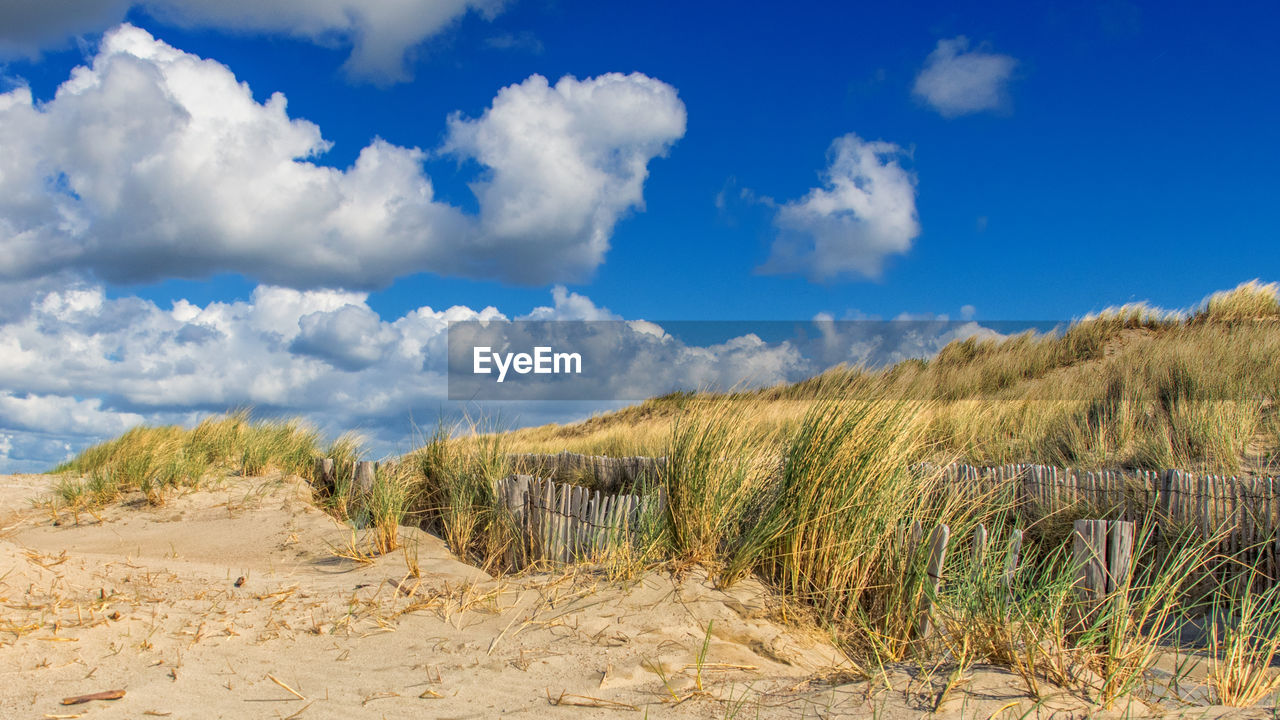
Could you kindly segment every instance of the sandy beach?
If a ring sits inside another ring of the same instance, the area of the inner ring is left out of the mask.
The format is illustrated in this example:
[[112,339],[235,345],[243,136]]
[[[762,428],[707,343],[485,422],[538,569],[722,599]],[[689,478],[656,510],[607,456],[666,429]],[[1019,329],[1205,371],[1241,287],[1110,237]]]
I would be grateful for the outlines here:
[[[918,717],[934,713],[948,717],[1096,716],[1081,699],[1066,695],[1037,705],[1007,671],[977,666],[943,698],[948,673],[909,665],[891,667],[870,682],[819,634],[783,620],[766,590],[751,579],[721,592],[696,567],[678,575],[663,571],[616,582],[587,566],[560,573],[496,578],[456,560],[440,540],[415,529],[402,528],[405,549],[368,562],[346,557],[352,531],[310,505],[307,484],[292,478],[232,479],[216,488],[186,493],[157,508],[137,500],[76,517],[32,505],[51,480],[45,476],[7,476],[3,478],[0,615],[0,716],[7,718],[390,718],[403,717],[478,718],[520,714],[529,717]],[[64,698],[118,690],[124,697],[63,706]],[[1106,715],[1142,716],[1159,711],[1137,701]],[[1218,717],[1217,709],[1194,708],[1196,717]],[[1230,717],[1271,715],[1234,711]]]

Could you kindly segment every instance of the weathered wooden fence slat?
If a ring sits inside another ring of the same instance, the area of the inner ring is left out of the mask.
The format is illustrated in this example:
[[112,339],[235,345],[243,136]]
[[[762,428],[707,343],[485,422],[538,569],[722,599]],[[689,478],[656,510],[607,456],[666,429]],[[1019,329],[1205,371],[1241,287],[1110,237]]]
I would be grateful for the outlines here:
[[593,559],[631,542],[642,514],[666,511],[665,493],[655,492],[645,496],[607,494],[581,486],[516,473],[500,480],[495,489],[499,507],[506,509],[518,537],[507,557],[513,568],[540,563],[558,565]]
[[930,546],[924,582],[924,594],[922,598],[916,628],[916,639],[925,639],[930,635],[932,628],[932,606],[941,582],[943,566],[945,559],[950,532],[948,525],[942,524],[934,528],[930,536]]
[[1006,554],[1003,575],[1003,582],[1006,594],[1011,595],[1015,576],[1020,556],[1023,536],[1023,532],[1019,529],[1015,529],[1011,535],[1009,546]]
[[1076,591],[1086,604],[1092,604],[1101,600],[1106,591],[1106,521],[1081,519],[1074,521],[1073,544],[1073,556],[1076,569]]
[[1186,532],[1207,540],[1218,536],[1217,552],[1234,560],[1217,565],[1217,573],[1224,582],[1257,568],[1266,584],[1280,584],[1280,489],[1273,477],[1228,477],[1170,469],[1163,471],[1094,471],[1030,464],[983,468],[956,462],[941,469],[948,485],[967,496],[994,496],[1004,487],[1016,518],[1028,525],[1047,515],[1064,514],[1130,522],[1155,519],[1155,532],[1163,547]]
[[589,478],[592,486],[608,493],[616,493],[623,489],[656,480],[666,470],[667,458],[588,456],[566,452],[554,454],[534,454],[530,453],[512,454],[507,456],[511,466],[517,474],[524,474],[561,481],[569,481],[579,485]]

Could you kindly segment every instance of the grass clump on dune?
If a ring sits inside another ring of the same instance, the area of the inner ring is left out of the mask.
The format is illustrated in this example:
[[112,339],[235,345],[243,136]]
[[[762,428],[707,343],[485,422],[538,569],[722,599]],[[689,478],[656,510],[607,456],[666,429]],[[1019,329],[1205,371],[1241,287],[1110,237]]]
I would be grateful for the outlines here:
[[940,523],[950,523],[954,532],[964,532],[981,506],[949,493],[940,492],[940,473],[911,467],[925,452],[921,408],[883,401],[817,405],[805,416],[790,438],[770,499],[732,559],[730,575],[754,568],[786,597],[813,607],[818,614],[869,643],[864,649],[893,660],[902,656],[923,592],[922,546],[910,550],[900,541],[910,523],[918,521],[926,534]]
[[1260,578],[1253,576],[1237,584],[1234,593],[1220,593],[1214,600],[1212,617],[1216,620],[1211,627],[1208,672],[1208,682],[1215,701],[1221,704],[1242,707],[1251,706],[1280,689],[1280,674],[1274,666],[1280,657],[1280,585],[1273,585],[1260,591],[1254,587]]
[[769,489],[771,478],[777,471],[781,448],[774,442],[756,437],[752,415],[728,413],[722,405],[710,400],[678,417],[672,425],[666,451],[668,466],[663,482],[668,492],[669,512],[672,528],[672,551],[687,561],[715,561],[740,544],[751,523],[759,520],[758,513]]
[[76,457],[53,469],[52,473],[64,475],[54,490],[63,503],[99,505],[112,501],[129,492],[141,491],[152,504],[160,504],[170,490],[198,485],[204,477],[216,473],[255,476],[273,470],[310,477],[318,454],[319,432],[298,419],[279,421],[251,421],[247,410],[223,416],[206,419],[190,430],[175,426],[133,428],[117,438],[86,449]]
[[498,434],[477,432],[474,424],[468,438],[455,439],[453,429],[440,424],[422,447],[405,456],[402,461],[416,487],[413,511],[423,528],[439,535],[456,554],[475,561],[487,569],[498,567],[515,537],[497,503],[497,481],[510,472],[504,437]]
[[1280,283],[1261,283],[1257,279],[1242,284],[1233,290],[1214,293],[1204,302],[1201,308],[1193,317],[1192,321],[1203,322],[1235,323],[1244,322],[1280,322]]

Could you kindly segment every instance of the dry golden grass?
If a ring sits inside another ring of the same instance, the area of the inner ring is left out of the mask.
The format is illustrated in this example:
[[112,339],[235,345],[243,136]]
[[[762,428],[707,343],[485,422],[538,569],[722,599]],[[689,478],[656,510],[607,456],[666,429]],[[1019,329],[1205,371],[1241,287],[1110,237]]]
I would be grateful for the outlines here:
[[209,474],[259,476],[272,469],[310,477],[320,448],[318,432],[301,420],[251,422],[248,411],[241,410],[224,416],[207,418],[190,431],[176,426],[157,427],[137,426],[117,438],[90,448],[51,471],[64,476],[55,488],[60,500],[71,508],[100,505],[116,500],[126,492],[141,491],[152,504],[163,504],[168,493],[178,488],[195,486]]
[[1061,332],[1047,335],[1022,334],[1001,340],[968,340],[951,343],[932,360],[911,360],[877,372],[840,367],[794,385],[722,395],[677,393],[575,424],[526,428],[503,435],[511,452],[550,453],[565,451],[615,456],[664,454],[676,420],[713,409],[740,420],[742,441],[754,446],[787,435],[813,405],[839,400],[889,399],[928,404],[927,446],[945,456],[960,456],[976,464],[1027,462],[1089,467],[1160,469],[1175,467],[1221,473],[1280,472],[1280,331],[1280,309],[1276,285],[1253,282],[1213,295],[1189,315],[1132,304],[1083,318]]
[[[504,572],[515,530],[496,496],[496,481],[510,471],[509,453],[530,452],[664,456],[669,461],[659,481],[668,493],[667,512],[615,561],[615,576],[660,561],[678,569],[699,562],[726,587],[750,573],[764,578],[790,606],[805,607],[851,655],[872,665],[917,656],[962,667],[977,660],[1004,664],[1022,677],[1033,695],[1041,681],[1076,688],[1106,705],[1140,684],[1168,636],[1172,615],[1198,607],[1187,578],[1202,573],[1212,543],[1177,548],[1162,536],[1164,565],[1133,572],[1134,582],[1107,597],[1098,624],[1072,625],[1078,600],[1061,534],[1028,528],[1022,572],[1012,588],[997,572],[965,564],[964,540],[979,521],[1001,538],[1012,531],[1009,497],[959,494],[920,463],[964,459],[975,464],[1031,462],[1079,467],[1207,470],[1222,473],[1280,470],[1280,314],[1276,285],[1253,282],[1213,296],[1188,315],[1131,305],[1082,319],[1059,333],[951,343],[934,359],[909,361],[877,372],[841,367],[795,385],[719,395],[677,393],[573,425],[530,428],[507,433],[442,428],[376,483],[374,496],[335,509],[341,517],[363,512],[375,529],[375,550],[394,549],[397,525],[407,519],[444,538],[453,552],[493,572]],[[84,453],[66,468],[89,477],[66,491],[102,497],[195,472],[163,470],[183,461],[251,469],[274,466],[308,473],[317,445],[295,425],[248,426],[234,415],[189,432],[173,428],[140,429]],[[1214,688],[1224,702],[1249,702],[1277,686],[1268,665],[1277,646],[1248,644],[1249,628],[1272,627],[1274,595],[1221,601],[1246,619],[1224,640]],[[915,522],[928,532],[945,523],[961,549],[948,556],[944,576],[970,579],[952,583],[936,596],[924,566],[924,544],[905,543],[903,531]],[[943,637],[917,638],[915,625],[926,602],[936,607]],[[359,446],[342,440],[328,452],[341,455],[339,478],[347,478]]]

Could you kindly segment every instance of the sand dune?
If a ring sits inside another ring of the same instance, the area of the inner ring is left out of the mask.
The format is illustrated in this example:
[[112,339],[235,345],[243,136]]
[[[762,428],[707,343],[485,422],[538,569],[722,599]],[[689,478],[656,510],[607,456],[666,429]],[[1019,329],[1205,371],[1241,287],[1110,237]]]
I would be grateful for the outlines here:
[[[228,481],[223,488],[186,494],[159,508],[130,502],[90,515],[52,517],[24,500],[43,491],[44,476],[3,477],[0,601],[0,717],[349,718],[482,718],[514,713],[529,717],[918,717],[935,709],[946,675],[931,677],[910,666],[890,670],[873,683],[857,677],[839,651],[819,636],[780,622],[767,592],[752,580],[722,592],[698,572],[655,574],[615,583],[586,567],[563,573],[496,579],[455,559],[437,538],[407,527],[402,538],[411,551],[362,562],[339,557],[351,531],[310,505],[306,484],[282,479]],[[1088,715],[1082,702],[1069,696],[1036,709],[1011,676],[1001,670],[980,668],[938,708],[947,716]],[[63,707],[65,697],[122,688],[124,698]],[[408,560],[415,552],[421,576],[411,576]],[[1134,703],[1129,714],[1147,714],[1146,706]]]

